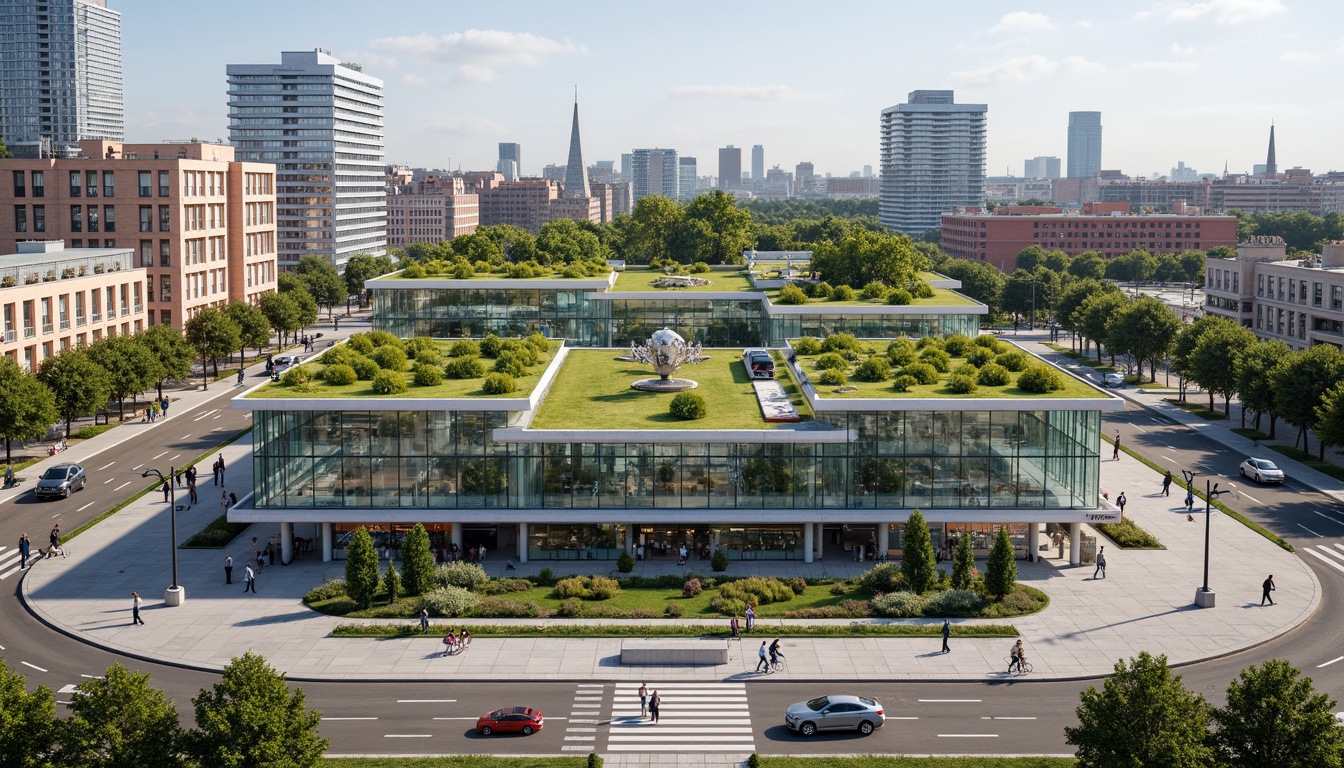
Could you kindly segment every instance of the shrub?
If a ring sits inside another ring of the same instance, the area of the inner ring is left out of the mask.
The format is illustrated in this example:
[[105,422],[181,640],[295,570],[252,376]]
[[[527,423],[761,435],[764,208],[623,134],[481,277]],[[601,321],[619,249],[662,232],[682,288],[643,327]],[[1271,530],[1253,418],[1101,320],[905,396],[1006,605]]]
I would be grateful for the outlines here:
[[907,365],[914,361],[916,354],[914,344],[908,339],[902,338],[894,341],[889,344],[886,351],[886,358],[894,365]]
[[352,335],[347,341],[345,346],[361,355],[370,355],[374,350],[374,345],[367,335],[362,333]]
[[635,564],[634,558],[628,552],[622,552],[620,556],[617,559],[617,567],[620,573],[629,573],[633,571]]
[[802,290],[795,285],[791,284],[786,284],[780,291],[773,303],[781,305],[802,305],[807,303],[808,297]]
[[906,375],[899,375],[894,381],[894,388],[899,392],[908,392],[910,388],[919,382],[912,376]]
[[728,558],[726,554],[723,550],[717,550],[711,558],[711,567],[714,572],[723,572],[727,570],[728,566]]
[[396,371],[381,370],[372,378],[372,388],[377,394],[386,395],[406,392],[408,388],[404,374]]
[[497,356],[501,348],[502,342],[500,338],[495,334],[491,333],[484,339],[478,345],[482,356],[493,358]]
[[853,288],[847,285],[839,285],[832,290],[829,301],[850,301],[854,300],[856,294]]
[[940,373],[947,373],[950,369],[951,360],[950,356],[946,351],[930,347],[922,350],[919,355],[919,360],[932,366]]
[[743,600],[723,596],[721,593],[710,600],[710,609],[724,616],[737,616],[744,613],[747,605]]
[[874,594],[895,592],[905,589],[905,580],[897,563],[882,563],[864,572],[859,578],[859,583],[862,588]]
[[346,582],[342,579],[329,579],[322,584],[306,593],[302,600],[306,604],[323,601],[346,596]]
[[822,281],[811,286],[808,293],[811,297],[821,299],[828,299],[831,295],[833,291],[832,287],[828,282]]
[[365,334],[375,348],[380,348],[384,346],[392,346],[404,350],[404,345],[401,339],[389,332],[383,331],[370,331]]
[[372,380],[381,370],[377,363],[367,357],[362,356],[352,361],[351,366],[354,370],[359,380]]
[[974,379],[978,376],[978,368],[975,366],[968,363],[963,363],[953,368],[951,372],[953,376],[959,375],[968,376]]
[[506,339],[501,342],[501,357],[504,352],[511,352],[526,365],[530,366],[536,363],[539,358],[539,354],[535,346],[529,343],[525,340],[517,339]]
[[829,369],[822,372],[817,379],[820,384],[827,386],[844,386],[848,383],[846,377],[842,370],[836,369]]
[[1017,386],[1026,391],[1036,393],[1047,393],[1061,389],[1064,385],[1062,376],[1057,372],[1042,365],[1032,365],[1018,375]]
[[821,342],[821,351],[826,352],[858,352],[862,349],[862,345],[858,341],[852,334],[845,332],[840,332],[829,336]]
[[557,614],[562,617],[571,618],[581,617],[584,612],[584,607],[581,599],[575,597],[565,600],[557,611]]
[[434,582],[441,587],[451,586],[474,590],[489,580],[484,568],[478,564],[458,561],[437,566],[434,572]]
[[513,592],[522,592],[533,588],[533,582],[525,578],[500,577],[491,579],[479,585],[474,591],[480,595],[495,595]]
[[951,376],[947,385],[947,389],[951,392],[957,394],[968,394],[973,393],[976,389],[976,379],[969,375],[960,374],[956,374]]
[[329,366],[325,369],[323,377],[327,383],[338,386],[351,384],[357,380],[357,375],[353,367],[343,364]]
[[886,301],[888,305],[895,305],[902,306],[911,304],[914,298],[910,291],[902,288],[896,288],[886,295]]
[[1131,518],[1125,517],[1119,523],[1105,524],[1099,524],[1095,526],[1118,546],[1124,548],[1158,548],[1162,545],[1153,535],[1139,526]]
[[471,612],[472,616],[482,618],[537,618],[546,615],[543,610],[536,602],[523,602],[494,596],[482,597]]
[[607,577],[594,575],[592,576],[575,576],[563,579],[556,583],[555,592],[559,597],[568,598],[577,598],[585,600],[606,600],[616,597],[620,592],[620,584],[617,580]]
[[999,342],[994,336],[982,334],[974,337],[972,341],[975,346],[993,351],[997,350],[999,346]]
[[927,281],[921,280],[916,280],[911,287],[913,295],[918,298],[932,298],[935,294],[933,287]]
[[925,615],[931,617],[973,617],[978,616],[985,606],[987,601],[984,597],[975,591],[967,590],[950,589],[935,593],[927,599],[925,607]]
[[849,587],[844,580],[836,579],[832,584],[829,590],[832,595],[843,595],[849,593]]
[[933,384],[937,382],[939,377],[938,371],[930,364],[923,362],[918,362],[905,366],[902,370],[903,375],[914,378],[917,383],[924,385]]
[[1018,575],[1014,551],[1007,526],[1001,526],[989,553],[986,575],[984,582],[986,591],[997,599],[1001,599],[1012,590]]
[[690,271],[697,274],[702,273],[706,273],[710,271],[710,267],[708,263],[703,261],[698,261],[691,265]]
[[422,354],[431,354],[437,357],[438,353],[438,346],[432,338],[427,336],[416,336],[408,339],[402,344],[408,356],[417,357]]
[[534,332],[526,338],[525,343],[536,351],[539,355],[548,352],[550,348],[550,343],[544,334],[538,332]]
[[479,598],[469,590],[455,586],[444,586],[432,590],[422,595],[422,605],[429,610],[431,614],[446,617],[455,617],[467,615],[479,604]]
[[946,337],[943,342],[943,349],[950,355],[954,357],[964,357],[970,349],[972,345],[971,339],[962,334],[953,334]]
[[471,356],[477,356],[481,353],[480,346],[477,342],[465,339],[456,341],[452,344],[448,351],[448,355],[453,358]]
[[821,349],[820,341],[812,337],[803,337],[792,342],[792,347],[797,355],[814,355],[819,353]]
[[941,339],[931,336],[923,336],[915,343],[916,349],[921,350],[928,348],[942,349],[942,344]]
[[527,375],[527,363],[514,350],[505,350],[500,352],[493,366],[494,372],[514,377],[521,377]]
[[829,352],[818,357],[814,363],[814,367],[818,370],[847,370],[849,366],[849,362],[841,355],[833,352]]
[[977,382],[982,385],[989,386],[1003,386],[1008,384],[1011,378],[1009,371],[1004,367],[996,363],[986,363],[979,371],[977,375]]
[[469,279],[474,276],[475,270],[471,263],[464,259],[454,263],[452,270],[453,277],[457,279]]
[[290,369],[283,374],[281,378],[282,385],[304,391],[308,389],[312,381],[312,375],[310,371],[301,367],[296,367]]
[[538,586],[551,586],[554,582],[554,578],[552,568],[546,567],[539,570],[536,582]]
[[677,394],[672,400],[669,407],[669,411],[673,416],[685,420],[695,420],[705,418],[707,414],[707,403],[701,395],[690,391],[685,391]]
[[485,376],[485,368],[480,359],[474,356],[464,356],[452,359],[445,366],[444,370],[447,377],[453,379],[470,379]]
[[862,290],[861,295],[864,300],[880,300],[884,299],[890,289],[883,283],[877,280],[873,280],[866,284]]
[[427,363],[417,363],[414,368],[414,374],[413,379],[415,384],[419,386],[436,386],[443,382],[444,374],[444,369],[438,365]]
[[795,578],[791,581],[790,586],[796,595],[803,595],[806,591],[808,585],[806,579],[800,576]]
[[415,365],[430,365],[440,367],[443,365],[443,360],[437,352],[429,351],[421,351],[416,354],[414,358]]
[[990,363],[994,359],[994,355],[992,351],[978,346],[972,345],[972,347],[965,356],[968,363],[978,368],[982,367]]
[[835,605],[787,611],[783,613],[783,618],[796,619],[847,619],[866,618],[872,615],[869,601],[864,600],[845,599]]
[[777,602],[786,602],[792,600],[795,594],[789,585],[774,577],[766,578],[753,576],[721,584],[719,590],[721,596],[738,599],[750,604],[762,605]]
[[683,597],[690,598],[698,596],[703,590],[701,581],[697,578],[690,578],[683,583],[682,590]]
[[995,362],[1006,369],[1011,372],[1020,372],[1024,370],[1030,361],[1027,355],[1021,352],[1008,352],[997,356]]
[[927,602],[924,598],[907,591],[900,591],[881,595],[870,601],[871,609],[876,616],[890,618],[914,618],[923,616]]
[[685,612],[684,608],[680,603],[674,602],[670,602],[666,605],[664,613],[667,618],[679,618],[683,616]]
[[874,356],[862,363],[854,370],[853,375],[856,380],[868,382],[879,382],[887,380],[891,374],[891,365],[885,357]]
[[482,390],[488,394],[504,394],[517,391],[519,387],[516,381],[512,376],[502,373],[492,373],[486,377],[482,385]]

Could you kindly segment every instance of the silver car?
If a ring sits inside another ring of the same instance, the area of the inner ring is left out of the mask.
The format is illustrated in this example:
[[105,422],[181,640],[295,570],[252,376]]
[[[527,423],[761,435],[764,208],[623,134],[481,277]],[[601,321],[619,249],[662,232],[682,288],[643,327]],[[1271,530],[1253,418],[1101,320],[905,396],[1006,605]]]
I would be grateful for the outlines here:
[[68,497],[71,493],[83,489],[87,482],[86,472],[82,467],[76,464],[61,464],[49,468],[42,476],[34,488],[34,494],[39,497]]
[[819,697],[791,705],[785,712],[786,726],[804,736],[812,736],[819,730],[835,729],[854,730],[865,736],[871,734],[875,728],[883,726],[885,719],[882,703],[870,698],[848,695],[836,695]]
[[1285,479],[1285,473],[1271,460],[1251,457],[1243,461],[1238,469],[1242,478],[1252,478],[1258,483],[1283,483]]

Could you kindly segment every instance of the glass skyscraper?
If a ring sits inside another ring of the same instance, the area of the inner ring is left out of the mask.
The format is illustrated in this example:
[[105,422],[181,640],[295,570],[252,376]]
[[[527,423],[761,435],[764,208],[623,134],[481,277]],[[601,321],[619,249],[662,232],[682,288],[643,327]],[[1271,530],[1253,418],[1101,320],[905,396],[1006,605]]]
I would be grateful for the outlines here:
[[909,93],[908,102],[883,109],[881,117],[881,186],[879,214],[882,225],[913,235],[940,227],[941,214],[960,206],[981,206],[984,198],[987,104],[956,104],[951,90],[918,90]]
[[1067,178],[1089,178],[1097,175],[1101,169],[1102,135],[1101,113],[1095,111],[1069,112],[1067,168]]

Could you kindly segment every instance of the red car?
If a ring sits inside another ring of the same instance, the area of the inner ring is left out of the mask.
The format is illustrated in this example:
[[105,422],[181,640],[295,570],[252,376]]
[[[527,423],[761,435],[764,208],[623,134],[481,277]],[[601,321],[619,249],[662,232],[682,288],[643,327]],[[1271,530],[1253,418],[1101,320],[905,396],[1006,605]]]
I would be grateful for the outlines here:
[[479,717],[475,728],[479,734],[487,736],[497,733],[521,733],[525,735],[530,735],[543,727],[543,715],[540,711],[527,707],[511,707],[493,711]]

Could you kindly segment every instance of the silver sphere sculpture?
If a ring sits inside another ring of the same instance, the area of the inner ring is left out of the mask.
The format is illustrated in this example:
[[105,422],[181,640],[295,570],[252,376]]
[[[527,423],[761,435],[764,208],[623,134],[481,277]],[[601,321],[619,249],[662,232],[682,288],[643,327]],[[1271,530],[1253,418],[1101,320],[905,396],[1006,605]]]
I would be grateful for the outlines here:
[[632,342],[629,357],[635,361],[651,364],[660,379],[644,379],[633,382],[631,386],[636,389],[661,392],[674,392],[694,388],[699,385],[691,380],[671,377],[683,365],[694,365],[705,359],[700,343],[689,344],[682,336],[668,328],[655,331],[643,346]]

